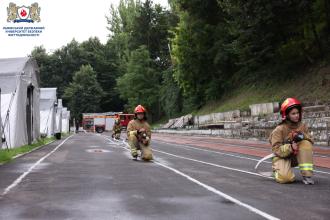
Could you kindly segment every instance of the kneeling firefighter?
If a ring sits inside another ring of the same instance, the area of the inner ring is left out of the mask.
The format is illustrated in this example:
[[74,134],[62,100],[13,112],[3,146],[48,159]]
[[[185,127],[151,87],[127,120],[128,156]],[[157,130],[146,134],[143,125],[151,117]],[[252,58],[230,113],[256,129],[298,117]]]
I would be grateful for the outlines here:
[[120,139],[121,131],[121,127],[119,119],[116,119],[114,124],[113,129],[112,138],[119,139]]
[[128,126],[127,127],[127,134],[129,143],[131,150],[131,152],[133,159],[137,159],[138,155],[138,150],[140,150],[141,154],[141,158],[146,161],[152,160],[153,158],[152,151],[150,145],[151,131],[150,126],[147,121],[145,108],[141,105],[138,105],[135,109],[134,114],[135,112],[135,118],[129,122]]
[[272,162],[272,166],[275,179],[278,183],[290,183],[295,181],[295,175],[291,168],[298,165],[303,179],[303,184],[315,184],[312,178],[313,174],[313,156],[312,147],[313,141],[306,125],[301,122],[302,118],[302,106],[301,102],[293,98],[287,98],[281,106],[282,121],[270,135],[270,142],[272,146],[272,150],[274,155]]

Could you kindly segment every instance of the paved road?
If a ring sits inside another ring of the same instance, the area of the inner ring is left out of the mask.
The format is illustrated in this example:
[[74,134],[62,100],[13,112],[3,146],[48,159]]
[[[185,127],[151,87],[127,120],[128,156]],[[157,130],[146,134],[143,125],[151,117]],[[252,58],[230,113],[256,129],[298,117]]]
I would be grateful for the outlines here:
[[[178,141],[166,141],[164,137],[156,136],[153,145],[155,156],[155,162],[149,163],[132,161],[124,143],[111,141],[106,135],[78,134],[66,140],[54,143],[0,167],[0,219],[126,219],[268,219],[329,219],[330,213],[330,170],[325,168],[318,168],[319,172],[315,177],[317,184],[313,186],[306,186],[300,183],[300,178],[297,172],[297,183],[288,185],[277,184],[271,179],[256,174],[253,169],[258,157],[198,146],[191,144],[184,144]],[[270,163],[266,163],[260,168],[266,170],[270,168]],[[212,137],[206,140],[212,143]]]

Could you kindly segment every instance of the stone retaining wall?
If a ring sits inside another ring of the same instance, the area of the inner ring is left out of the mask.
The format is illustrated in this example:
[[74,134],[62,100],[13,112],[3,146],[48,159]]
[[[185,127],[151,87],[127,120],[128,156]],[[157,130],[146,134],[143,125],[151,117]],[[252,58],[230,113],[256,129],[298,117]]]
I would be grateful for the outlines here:
[[[192,124],[186,124],[186,126],[174,129],[165,128],[155,131],[161,133],[172,133],[190,135],[214,135],[226,138],[255,139],[267,141],[269,136],[272,131],[281,121],[281,117],[280,113],[274,113],[262,114],[267,110],[276,112],[278,107],[275,103],[262,105],[266,108],[263,109],[261,104],[253,105],[255,109],[253,114],[247,112],[243,112],[238,110],[221,113],[215,113],[207,115],[197,116],[192,117]],[[303,120],[308,126],[316,144],[319,145],[330,146],[330,110],[329,106],[323,106],[318,106],[305,107]],[[259,111],[260,115],[256,115],[257,111]]]

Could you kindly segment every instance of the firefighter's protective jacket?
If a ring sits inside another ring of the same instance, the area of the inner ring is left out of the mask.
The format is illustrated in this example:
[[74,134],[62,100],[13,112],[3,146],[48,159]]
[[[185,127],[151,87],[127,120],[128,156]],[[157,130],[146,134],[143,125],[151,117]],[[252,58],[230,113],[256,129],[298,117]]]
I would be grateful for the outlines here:
[[129,137],[133,135],[137,135],[138,130],[142,129],[142,128],[146,130],[147,135],[149,138],[150,140],[151,136],[151,129],[149,123],[144,120],[141,121],[137,119],[135,119],[130,121],[127,127],[127,136]]
[[281,158],[285,158],[289,156],[293,151],[290,144],[291,140],[291,132],[295,131],[304,133],[305,139],[313,143],[312,137],[311,136],[306,125],[305,124],[301,122],[297,123],[293,123],[289,121],[286,121],[281,124],[275,128],[275,129],[271,134],[269,140],[272,146],[272,152],[277,156]]

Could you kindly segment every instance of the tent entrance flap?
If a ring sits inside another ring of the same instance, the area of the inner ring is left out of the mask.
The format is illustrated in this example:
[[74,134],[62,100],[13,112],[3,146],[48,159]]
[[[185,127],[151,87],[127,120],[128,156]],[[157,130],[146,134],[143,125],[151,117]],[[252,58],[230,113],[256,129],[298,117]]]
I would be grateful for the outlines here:
[[33,86],[29,86],[27,89],[27,94],[26,115],[27,131],[28,143],[29,145],[32,144],[33,138],[33,92],[34,88]]

